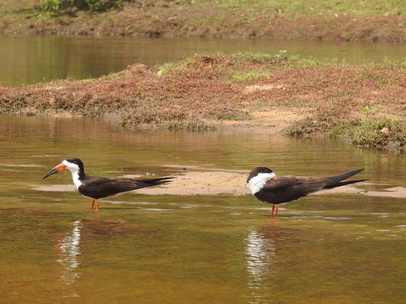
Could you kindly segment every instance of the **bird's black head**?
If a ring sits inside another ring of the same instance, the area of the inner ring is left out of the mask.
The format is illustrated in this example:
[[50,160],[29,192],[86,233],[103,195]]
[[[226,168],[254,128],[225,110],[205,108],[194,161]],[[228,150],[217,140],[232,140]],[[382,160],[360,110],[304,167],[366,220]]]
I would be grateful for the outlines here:
[[247,179],[247,182],[252,178],[256,176],[261,173],[272,173],[274,172],[270,169],[266,167],[257,167],[253,169],[250,173]]
[[84,175],[84,167],[83,163],[80,159],[76,158],[68,158],[64,160],[63,160],[61,164],[60,164],[55,167],[50,171],[47,174],[43,179],[47,178],[49,176],[59,172],[67,169],[71,171],[72,172],[77,171],[79,172],[79,176],[81,179]]
[[82,161],[78,158],[70,157],[72,158],[68,158],[64,160],[70,163],[78,165],[79,168],[84,169],[84,166]]
[[85,175],[84,166],[83,162],[78,158],[71,157],[64,160],[64,162],[71,163],[69,164],[77,165],[79,168],[79,178],[81,178],[81,180],[84,176]]

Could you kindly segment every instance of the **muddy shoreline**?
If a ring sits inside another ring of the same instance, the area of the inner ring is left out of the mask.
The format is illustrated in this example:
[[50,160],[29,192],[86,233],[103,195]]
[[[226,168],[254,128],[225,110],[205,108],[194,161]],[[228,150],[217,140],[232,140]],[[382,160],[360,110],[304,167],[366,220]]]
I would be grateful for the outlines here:
[[361,65],[353,66],[307,60],[280,52],[276,54],[243,54],[207,56],[201,55],[188,58],[175,63],[152,67],[136,64],[119,73],[91,80],[76,80],[70,79],[18,88],[0,87],[0,115],[48,116],[61,118],[77,116],[111,119],[122,128],[132,130],[159,128],[173,130],[183,130],[200,132],[228,128],[246,129],[250,132],[264,129],[268,132],[281,132],[294,136],[324,136],[342,139],[354,144],[371,148],[401,150],[406,146],[406,66],[401,63],[386,63],[378,65]]

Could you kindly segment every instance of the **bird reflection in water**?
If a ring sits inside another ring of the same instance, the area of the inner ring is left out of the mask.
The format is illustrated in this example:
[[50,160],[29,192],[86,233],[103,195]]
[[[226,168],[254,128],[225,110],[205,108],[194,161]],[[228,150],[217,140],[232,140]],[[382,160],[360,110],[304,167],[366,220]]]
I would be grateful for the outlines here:
[[56,262],[60,265],[58,273],[59,278],[64,287],[64,298],[80,298],[80,293],[76,290],[77,284],[75,284],[81,277],[80,267],[82,261],[86,259],[86,255],[83,252],[83,246],[95,246],[94,241],[110,239],[116,236],[118,237],[122,237],[129,234],[144,232],[138,228],[128,223],[120,221],[94,220],[78,220],[73,222],[73,226],[72,230],[65,234],[57,236],[55,247],[57,251],[57,257]]
[[57,250],[58,259],[56,260],[61,266],[61,271],[60,278],[63,283],[67,285],[70,285],[77,281],[80,276],[76,269],[81,265],[77,258],[80,254],[80,246],[81,228],[80,221],[73,221],[73,228],[71,232],[65,235],[58,237],[57,242],[55,246]]
[[[110,220],[78,220],[73,222],[73,227],[71,231],[65,234],[58,236],[55,246],[57,253],[57,257],[56,261],[60,266],[59,277],[64,286],[72,288],[80,278],[81,274],[80,269],[81,261],[86,260],[87,256],[83,253],[88,247],[100,246],[100,244],[105,244],[105,240],[110,240],[116,238],[121,238],[127,235],[155,235],[156,231],[141,227],[137,227],[127,222]],[[79,295],[71,291],[66,297],[79,297]]]
[[246,246],[246,267],[248,275],[248,280],[247,285],[250,290],[249,298],[251,303],[264,303],[266,297],[269,297],[269,289],[274,282],[273,278],[277,273],[278,255],[278,251],[283,247],[283,243],[288,242],[295,238],[293,232],[284,228],[283,230],[279,230],[277,217],[270,226],[266,226],[260,229],[253,227],[248,231],[248,235],[245,240]]

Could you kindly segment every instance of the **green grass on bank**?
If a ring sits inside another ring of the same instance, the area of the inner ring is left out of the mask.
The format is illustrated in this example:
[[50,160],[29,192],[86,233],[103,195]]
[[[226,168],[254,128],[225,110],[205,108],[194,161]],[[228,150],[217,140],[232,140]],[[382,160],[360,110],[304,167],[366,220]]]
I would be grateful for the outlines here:
[[[232,7],[245,8],[248,10],[272,10],[283,16],[298,16],[319,17],[321,16],[326,17],[330,16],[332,17],[343,14],[353,16],[378,16],[386,14],[395,15],[406,15],[406,1],[402,0],[393,0],[389,1],[375,0],[306,0],[286,1],[270,0],[272,1],[262,0],[257,1],[245,0],[213,0],[214,3]],[[206,1],[194,1],[197,3],[201,3]],[[185,2],[192,2],[190,1],[182,1]]]
[[319,112],[309,116],[295,123],[285,130],[287,135],[300,137],[308,135],[321,134],[327,137],[347,141],[354,145],[370,148],[394,150],[404,150],[406,146],[406,123],[398,119],[384,117],[378,118],[367,115],[362,118],[354,118],[352,119],[323,114]]
[[402,27],[405,23],[406,9],[406,1],[402,0],[385,1],[371,0],[339,0],[333,1],[311,0],[307,1],[245,0],[78,0],[22,0],[23,5],[17,0],[6,0],[0,3],[0,28],[6,33],[120,36],[226,38],[265,39],[363,41],[402,43],[406,41]]
[[[248,12],[256,12],[264,10],[268,10],[285,17],[299,16],[312,17],[334,17],[338,15],[361,16],[367,16],[398,15],[406,15],[406,1],[402,0],[392,0],[388,1],[376,0],[310,0],[290,1],[268,0],[258,0],[254,1],[250,0],[153,0],[135,1],[129,0],[125,1],[109,0],[82,0],[83,3],[89,3],[94,6],[100,4],[105,5],[110,2],[113,5],[107,7],[119,7],[124,4],[128,5],[148,7],[159,6],[173,7],[176,6],[189,6],[197,8],[201,6],[215,6],[226,9],[242,9]],[[2,0],[0,6],[0,11],[18,10],[27,9],[31,7],[42,7],[52,4],[72,2],[72,4],[81,1],[59,0]],[[60,9],[64,8],[60,5]]]

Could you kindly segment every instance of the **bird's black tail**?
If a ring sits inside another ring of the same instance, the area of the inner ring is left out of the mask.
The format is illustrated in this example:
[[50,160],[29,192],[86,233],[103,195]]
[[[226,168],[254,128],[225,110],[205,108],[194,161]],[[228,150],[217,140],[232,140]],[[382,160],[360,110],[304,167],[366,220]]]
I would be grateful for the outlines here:
[[170,181],[176,177],[163,177],[163,178],[143,179],[142,181],[150,184],[153,185],[166,184],[164,183],[172,182]]
[[168,183],[172,181],[175,177],[164,177],[162,178],[157,178],[147,179],[149,178],[142,179],[138,179],[137,181],[138,183],[136,189],[154,186]]
[[344,180],[364,170],[365,169],[358,169],[339,175],[325,178],[326,184],[324,187],[325,188],[333,188],[341,186],[358,182],[364,181],[366,180],[360,180],[342,181]]

